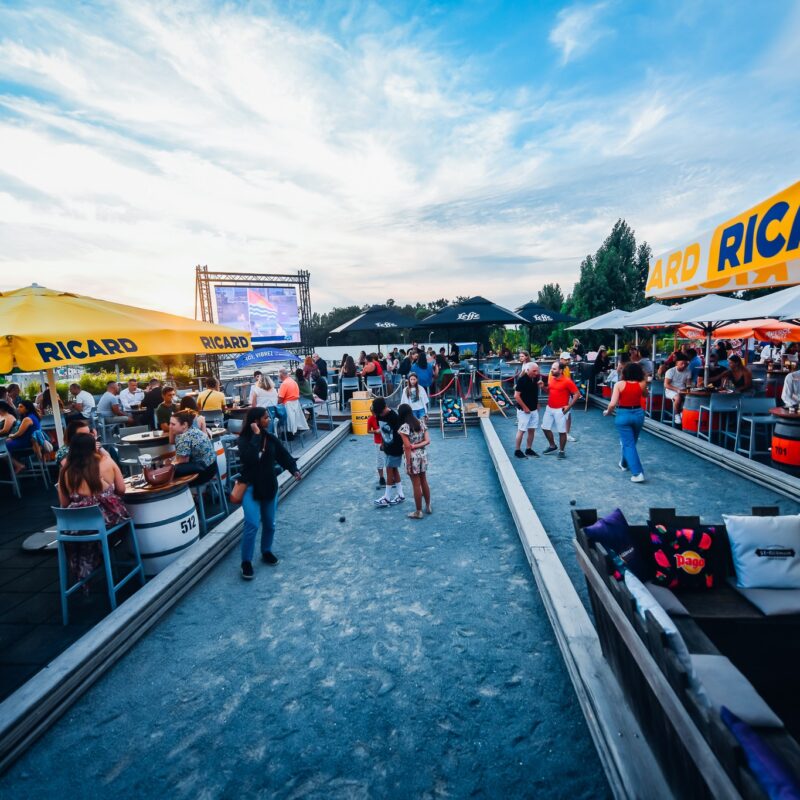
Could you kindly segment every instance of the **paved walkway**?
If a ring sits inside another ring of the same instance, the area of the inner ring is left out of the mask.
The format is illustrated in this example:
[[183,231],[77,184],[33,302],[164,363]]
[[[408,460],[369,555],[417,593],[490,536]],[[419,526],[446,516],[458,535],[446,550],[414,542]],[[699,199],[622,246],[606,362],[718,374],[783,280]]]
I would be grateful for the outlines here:
[[275,549],[282,560],[276,570],[257,565],[256,580],[247,584],[238,577],[238,553],[233,553],[55,725],[3,778],[0,793],[19,798],[61,796],[214,798],[218,797],[345,798],[387,797],[592,798],[608,797],[608,789],[479,430],[471,429],[468,439],[442,442],[437,431],[431,451],[434,515],[421,521],[409,520],[410,501],[397,508],[374,510],[373,450],[370,439],[347,440],[281,505]]
[[[493,415],[492,420],[534,507],[584,602],[588,604],[585,582],[576,561],[573,547],[574,531],[569,511],[571,507],[596,508],[602,515],[620,506],[630,523],[644,524],[650,507],[672,507],[687,514],[699,514],[703,520],[722,521],[722,513],[750,513],[753,505],[777,505],[782,514],[800,513],[799,504],[646,432],[641,435],[638,448],[647,481],[642,484],[631,484],[630,473],[618,470],[619,444],[613,418],[603,417],[600,408],[591,408],[585,413],[581,408],[573,411],[573,433],[579,441],[566,445],[567,458],[561,461],[552,455],[535,459],[519,460],[513,457],[516,420]],[[542,432],[537,431],[533,449],[541,453],[547,444]]]

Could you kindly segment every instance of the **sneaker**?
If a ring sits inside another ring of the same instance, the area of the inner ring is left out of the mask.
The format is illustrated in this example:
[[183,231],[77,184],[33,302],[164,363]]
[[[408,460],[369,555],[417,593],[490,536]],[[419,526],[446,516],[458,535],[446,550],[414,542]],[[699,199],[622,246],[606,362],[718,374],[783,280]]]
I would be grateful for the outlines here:
[[405,496],[398,496],[389,501],[389,505],[395,506],[393,505],[398,505],[406,499]]
[[375,500],[374,501],[374,505],[378,508],[386,508],[390,506],[391,502],[384,496],[380,498]]
[[261,558],[262,562],[270,566],[274,566],[278,564],[279,560],[273,553],[268,551],[261,554]]
[[566,457],[565,451],[561,450],[558,453],[558,458],[561,459],[565,459]]
[[526,455],[520,450],[518,449],[514,451],[514,456],[517,458],[522,459],[526,459]]
[[675,425],[680,425],[682,421],[682,415],[680,414],[676,414],[674,418],[674,421]]
[[622,471],[628,471],[628,467],[625,465],[620,461],[618,464],[619,469]]
[[243,579],[247,580],[251,580],[254,576],[254,572],[253,567],[251,562],[247,561],[243,561],[241,564],[241,574]]
[[543,451],[543,455],[547,455],[556,453],[559,449],[555,446],[549,446]]
[[538,458],[539,454],[532,449],[531,448],[527,448],[524,453],[526,456]]
[[568,434],[567,437],[567,441],[570,442],[577,442],[577,438],[570,434]]
[[643,474],[644,473],[641,473],[637,475],[633,475],[631,478],[631,482],[639,483],[644,482],[645,482],[645,478]]

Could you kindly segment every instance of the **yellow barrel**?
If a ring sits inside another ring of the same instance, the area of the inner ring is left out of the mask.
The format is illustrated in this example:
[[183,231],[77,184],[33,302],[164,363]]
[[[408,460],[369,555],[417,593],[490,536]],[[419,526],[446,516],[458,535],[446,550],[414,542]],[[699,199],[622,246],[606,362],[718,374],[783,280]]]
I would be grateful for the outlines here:
[[483,406],[494,410],[498,407],[489,393],[489,387],[501,387],[503,383],[499,380],[495,380],[487,381],[485,380],[481,382],[481,397]]
[[352,433],[358,435],[364,435],[368,434],[367,425],[368,418],[372,415],[371,409],[372,399],[357,399],[353,398],[350,402],[351,406],[351,417]]

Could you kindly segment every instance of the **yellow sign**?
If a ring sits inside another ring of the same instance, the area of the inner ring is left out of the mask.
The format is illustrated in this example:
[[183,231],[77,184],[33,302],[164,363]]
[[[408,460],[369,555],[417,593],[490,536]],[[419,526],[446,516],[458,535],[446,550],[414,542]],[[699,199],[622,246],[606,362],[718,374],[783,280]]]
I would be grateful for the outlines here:
[[14,367],[27,371],[81,365],[127,357],[193,353],[221,354],[251,350],[250,336],[248,332],[160,312],[115,303],[34,286],[0,294],[0,373],[10,372]]
[[647,297],[664,298],[790,285],[800,283],[800,181],[749,210],[725,222],[690,244],[657,257],[651,261],[646,288]]

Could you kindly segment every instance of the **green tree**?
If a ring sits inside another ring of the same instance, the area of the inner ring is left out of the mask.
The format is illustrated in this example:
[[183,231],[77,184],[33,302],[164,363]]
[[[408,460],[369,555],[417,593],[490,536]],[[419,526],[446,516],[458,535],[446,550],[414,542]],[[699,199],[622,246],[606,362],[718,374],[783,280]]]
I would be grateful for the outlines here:
[[564,295],[558,283],[546,284],[539,290],[536,302],[544,307],[554,311],[561,311],[564,304]]

